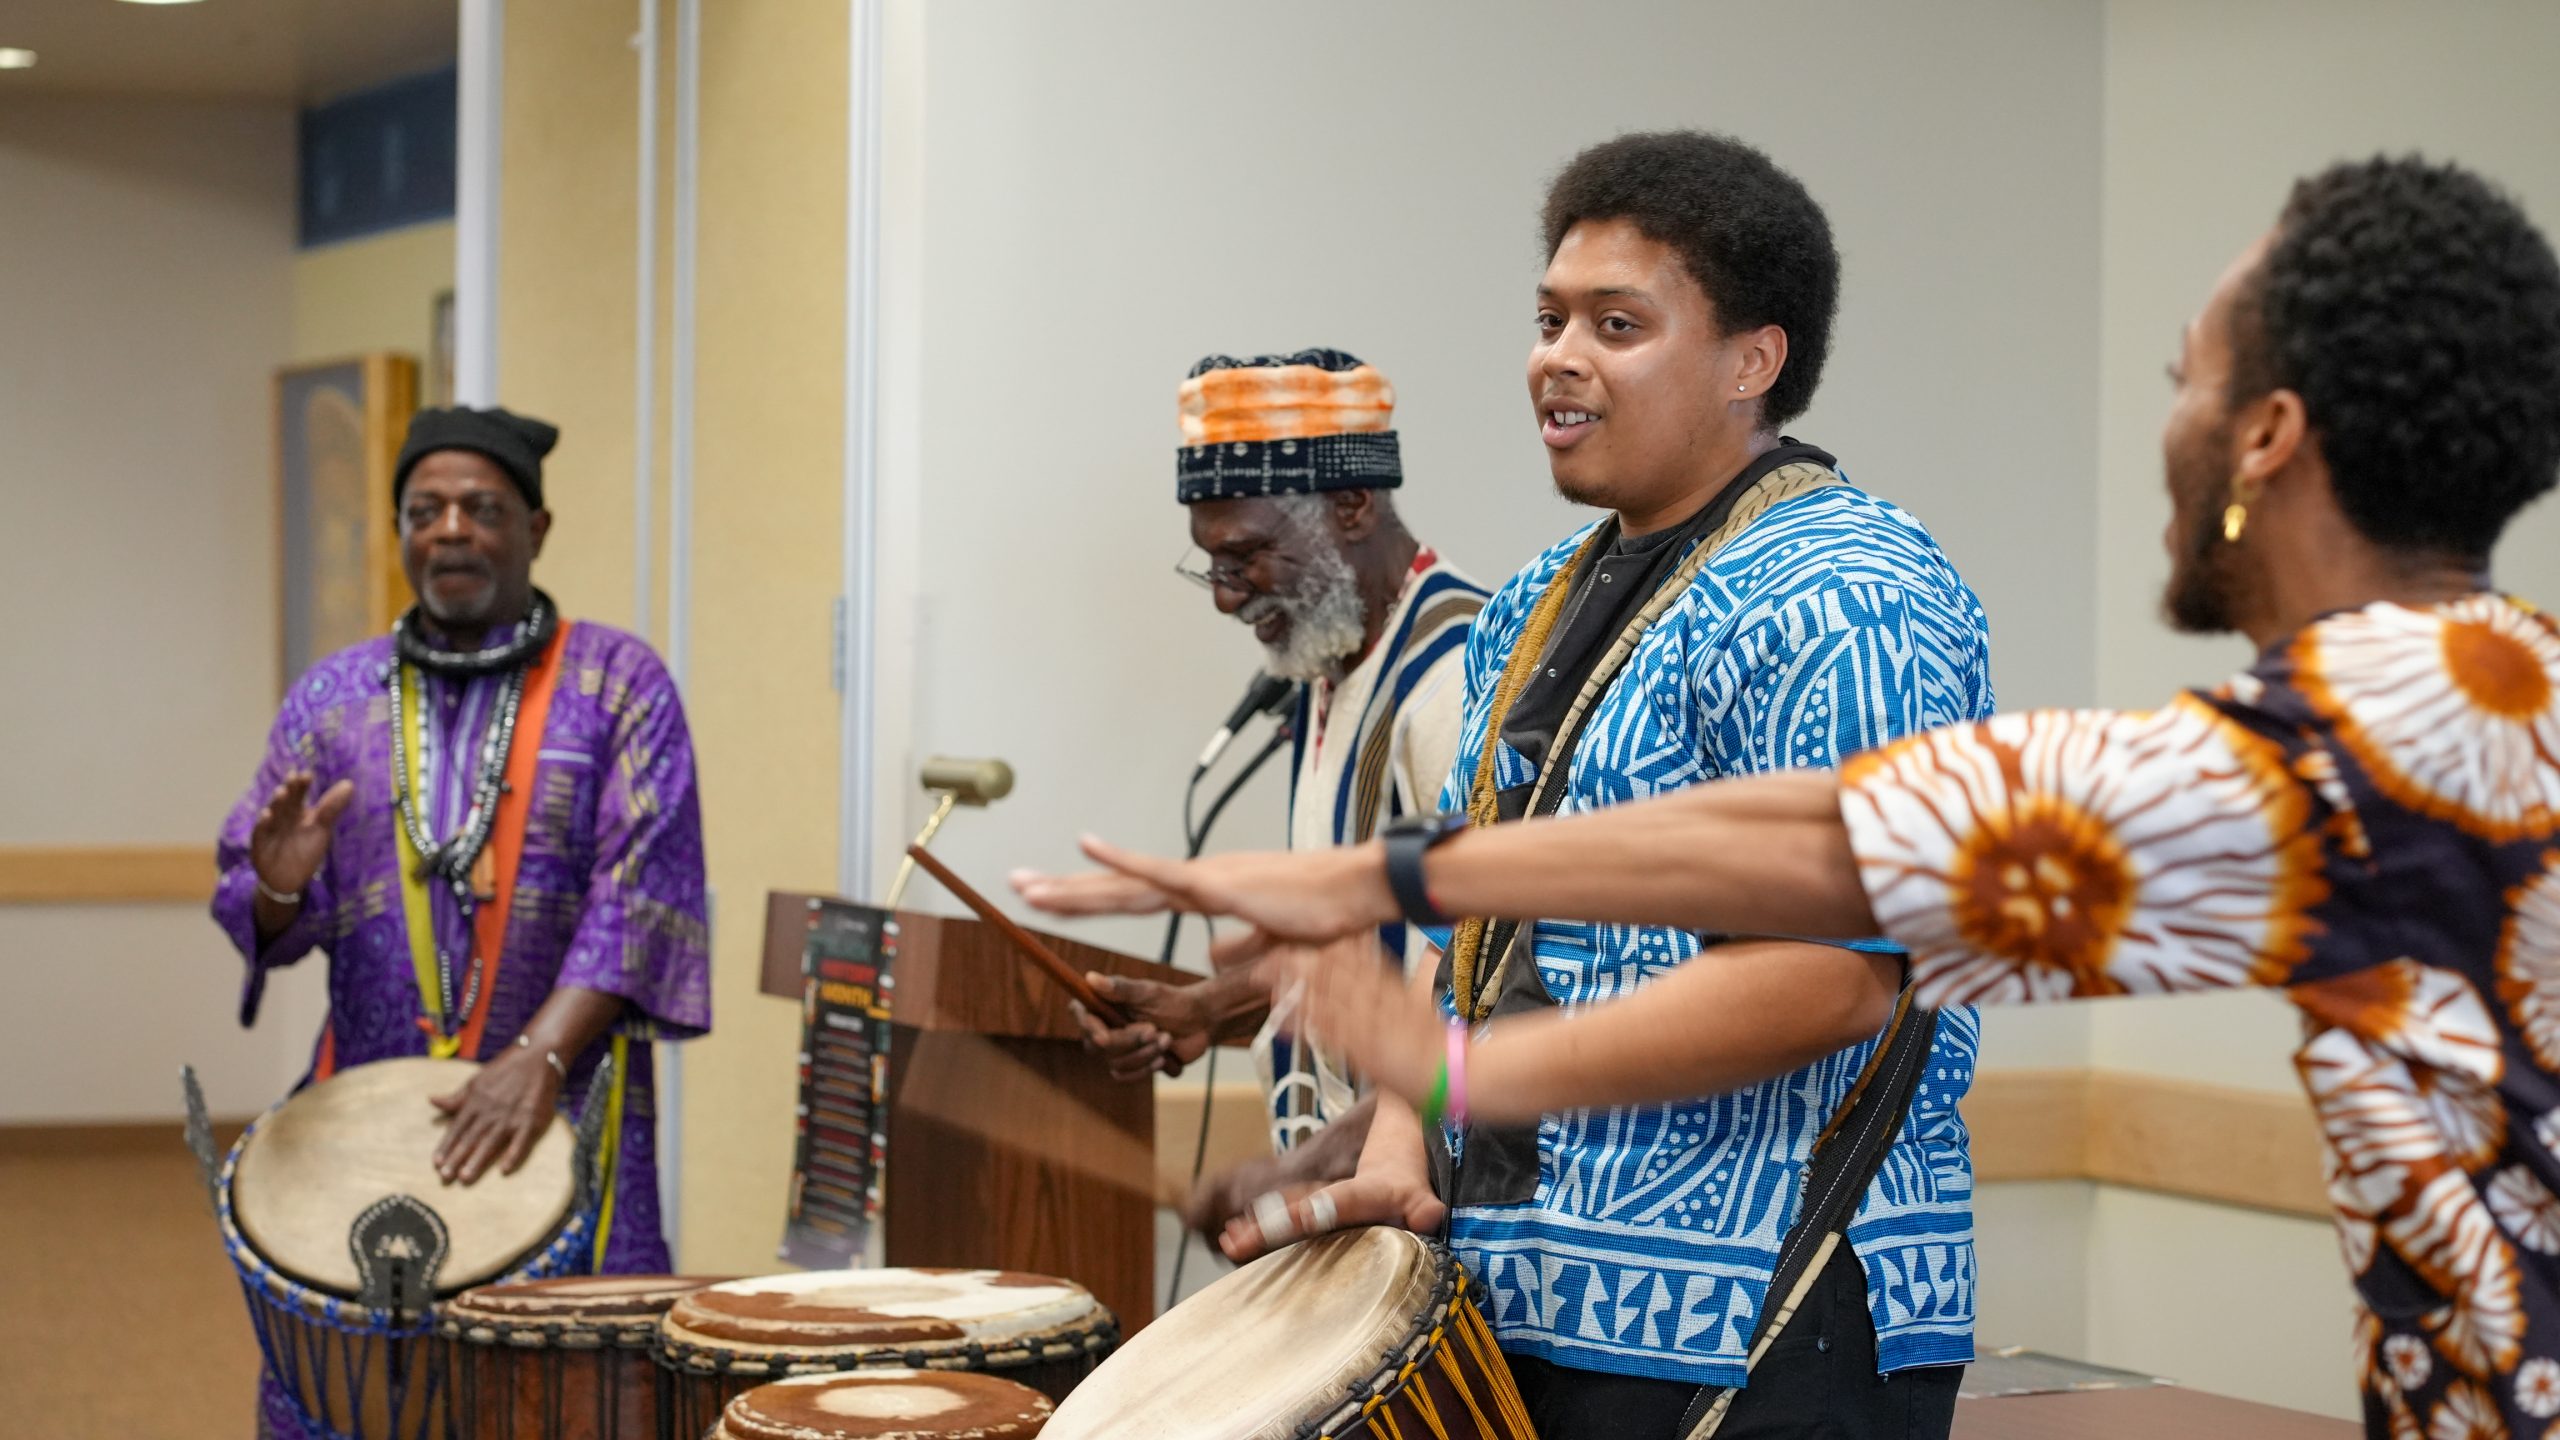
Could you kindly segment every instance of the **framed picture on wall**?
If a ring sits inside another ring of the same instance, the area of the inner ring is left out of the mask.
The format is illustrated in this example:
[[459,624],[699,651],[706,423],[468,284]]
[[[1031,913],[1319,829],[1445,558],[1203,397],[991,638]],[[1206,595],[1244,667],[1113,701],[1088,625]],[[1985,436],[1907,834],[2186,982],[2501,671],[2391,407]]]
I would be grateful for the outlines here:
[[425,378],[423,405],[431,407],[445,407],[453,404],[454,386],[454,352],[455,296],[451,289],[439,293],[433,301],[430,330],[430,351]]
[[390,485],[398,451],[416,404],[418,365],[411,356],[382,352],[342,361],[281,369],[275,379],[281,688],[288,687],[316,660],[387,629],[408,598],[401,567]]

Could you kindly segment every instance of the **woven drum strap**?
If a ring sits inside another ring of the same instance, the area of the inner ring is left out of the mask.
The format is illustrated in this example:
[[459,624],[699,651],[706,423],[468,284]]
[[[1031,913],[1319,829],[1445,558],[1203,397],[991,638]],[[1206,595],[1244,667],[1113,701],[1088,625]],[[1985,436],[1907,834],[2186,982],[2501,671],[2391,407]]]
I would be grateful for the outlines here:
[[[1530,815],[1550,814],[1561,801],[1577,738],[1594,705],[1612,683],[1650,627],[1680,599],[1706,565],[1734,539],[1772,507],[1810,491],[1844,483],[1836,473],[1822,465],[1801,461],[1773,469],[1740,497],[1722,523],[1696,545],[1619,635],[1582,684],[1542,763],[1532,793]],[[1470,825],[1482,829],[1498,822],[1498,752],[1508,714],[1538,668],[1575,579],[1594,556],[1607,526],[1596,529],[1544,588],[1510,653],[1490,706],[1469,798]],[[1464,917],[1455,926],[1449,955],[1455,1004],[1470,1022],[1486,1019],[1500,990],[1501,973],[1534,926],[1525,922],[1514,927],[1491,974],[1478,978],[1493,927],[1484,917]]]
[[[1885,1035],[1816,1143],[1806,1177],[1801,1214],[1784,1238],[1746,1359],[1746,1375],[1755,1369],[1796,1314],[1839,1246],[1862,1198],[1898,1136],[1926,1070],[1937,1029],[1937,1011],[1915,1006],[1907,989],[1899,999]],[[1703,1387],[1676,1432],[1686,1440],[1711,1440],[1723,1421],[1737,1392],[1729,1387]]]

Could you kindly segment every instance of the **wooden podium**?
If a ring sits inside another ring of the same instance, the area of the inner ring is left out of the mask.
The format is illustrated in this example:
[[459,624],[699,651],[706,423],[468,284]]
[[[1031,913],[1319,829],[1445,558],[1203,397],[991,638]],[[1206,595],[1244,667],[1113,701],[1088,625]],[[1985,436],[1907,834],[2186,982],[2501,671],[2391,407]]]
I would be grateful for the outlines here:
[[[1071,1279],[1089,1288],[1132,1334],[1155,1315],[1154,1086],[1112,1080],[1100,1058],[1085,1051],[1065,994],[991,926],[977,920],[899,911],[885,1117],[887,1141],[881,1224],[887,1265],[1017,1269]],[[802,997],[802,954],[809,904],[817,895],[776,891],[768,897],[761,989],[796,1002]],[[1187,985],[1199,976],[1043,932],[1034,932],[1067,963],[1082,970]]]

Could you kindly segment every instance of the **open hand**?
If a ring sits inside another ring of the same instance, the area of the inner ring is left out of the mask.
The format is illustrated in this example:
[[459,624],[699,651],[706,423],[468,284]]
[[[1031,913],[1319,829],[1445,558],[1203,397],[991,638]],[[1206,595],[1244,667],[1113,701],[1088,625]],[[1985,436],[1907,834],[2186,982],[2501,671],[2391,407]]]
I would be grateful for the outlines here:
[[494,1164],[501,1175],[513,1175],[557,1115],[560,1078],[543,1053],[531,1047],[516,1047],[485,1063],[467,1084],[450,1094],[431,1097],[431,1103],[451,1120],[433,1158],[443,1182],[472,1185]]
[[[1082,852],[1106,870],[1067,878],[1020,870],[1010,878],[1017,892],[1034,907],[1061,915],[1144,914],[1172,910],[1240,918],[1269,939],[1316,944],[1395,920],[1401,913],[1386,883],[1382,849],[1376,844],[1308,852],[1241,852],[1180,861],[1128,852],[1089,835],[1080,842]],[[1240,956],[1239,947],[1222,947],[1222,963]]]
[[309,794],[315,778],[307,769],[290,773],[271,794],[253,826],[249,839],[250,859],[260,882],[268,889],[283,894],[299,894],[316,874],[329,852],[336,825],[351,801],[355,788],[350,780],[339,780],[313,802]]

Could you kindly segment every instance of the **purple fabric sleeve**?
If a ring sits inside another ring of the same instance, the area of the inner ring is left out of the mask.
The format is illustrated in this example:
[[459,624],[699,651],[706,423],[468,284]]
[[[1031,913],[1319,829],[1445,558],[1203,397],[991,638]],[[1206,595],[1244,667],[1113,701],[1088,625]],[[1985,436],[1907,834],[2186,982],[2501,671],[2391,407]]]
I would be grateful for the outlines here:
[[347,774],[334,756],[324,752],[315,738],[309,697],[317,687],[297,684],[288,694],[272,727],[265,756],[246,790],[228,815],[216,843],[217,882],[210,905],[211,915],[246,963],[238,1020],[245,1027],[255,1023],[268,970],[296,962],[334,935],[338,910],[331,874],[334,858],[326,859],[302,892],[302,905],[294,921],[260,947],[255,924],[256,876],[249,854],[249,837],[271,794],[296,769],[311,769],[315,797]]
[[631,1006],[617,1027],[634,1037],[679,1040],[702,1035],[710,1025],[709,968],[701,829],[693,752],[679,696],[656,656],[636,644],[623,652],[632,667],[630,701],[616,717],[612,740],[604,752],[612,758],[596,808],[596,850],[580,919],[555,983],[622,996]]

